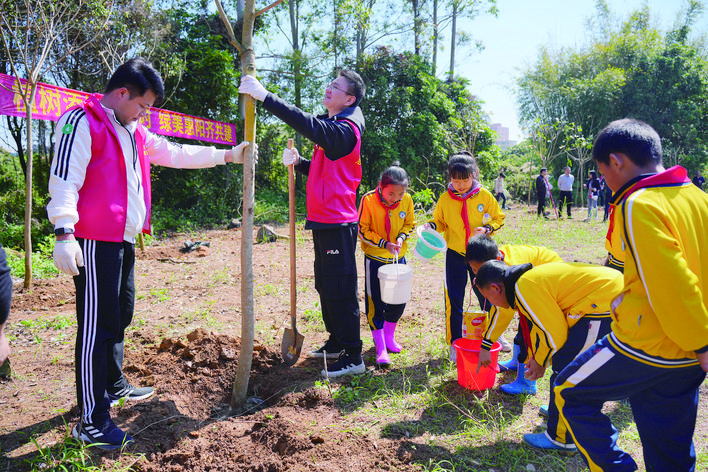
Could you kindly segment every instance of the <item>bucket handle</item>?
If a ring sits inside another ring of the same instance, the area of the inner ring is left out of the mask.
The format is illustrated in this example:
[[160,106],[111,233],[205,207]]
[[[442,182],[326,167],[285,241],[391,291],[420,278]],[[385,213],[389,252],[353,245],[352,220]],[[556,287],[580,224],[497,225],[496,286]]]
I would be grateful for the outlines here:
[[[473,286],[474,288],[474,280],[473,282],[470,286],[469,292],[468,303],[466,311],[469,312],[472,304],[472,297],[474,293]],[[491,303],[488,309],[485,302],[485,307],[480,307],[481,311],[485,312],[485,313],[489,312],[489,309],[491,309]],[[485,301],[488,302],[488,299],[487,301],[485,297]]]
[[398,253],[397,251],[394,255],[394,260],[393,264],[395,265],[396,271],[395,269],[396,277],[396,281],[400,280],[399,279],[399,268],[398,266],[399,262]]

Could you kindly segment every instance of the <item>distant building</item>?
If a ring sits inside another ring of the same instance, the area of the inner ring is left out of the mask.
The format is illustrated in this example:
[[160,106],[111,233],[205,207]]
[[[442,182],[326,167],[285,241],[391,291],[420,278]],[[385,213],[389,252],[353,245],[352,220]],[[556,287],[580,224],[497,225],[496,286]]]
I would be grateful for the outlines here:
[[517,144],[517,141],[511,140],[509,138],[509,128],[504,126],[500,123],[491,123],[491,129],[497,133],[498,137],[495,144],[504,149],[508,148]]

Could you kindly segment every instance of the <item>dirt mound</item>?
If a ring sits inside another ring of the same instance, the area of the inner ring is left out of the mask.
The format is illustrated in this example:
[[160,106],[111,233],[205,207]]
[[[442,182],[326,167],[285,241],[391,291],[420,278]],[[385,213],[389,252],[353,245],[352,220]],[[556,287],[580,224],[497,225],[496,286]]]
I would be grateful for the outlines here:
[[[165,338],[158,344],[138,352],[124,368],[129,377],[141,377],[141,383],[154,385],[158,394],[153,400],[135,405],[123,405],[116,416],[116,423],[131,424],[130,430],[138,441],[134,451],[147,455],[136,466],[143,471],[243,471],[342,470],[352,467],[362,470],[387,470],[378,462],[383,448],[395,449],[390,440],[365,441],[347,432],[349,428],[334,406],[334,402],[325,389],[312,387],[300,392],[283,392],[284,380],[294,371],[283,364],[280,355],[257,343],[253,353],[252,384],[266,400],[256,397],[249,399],[253,409],[269,408],[250,415],[221,420],[217,419],[227,408],[231,397],[232,383],[238,367],[239,339],[230,336],[212,333],[204,329],[198,329],[186,335],[186,339]],[[104,466],[110,466],[112,459],[103,457]],[[386,467],[396,466],[388,458]],[[141,336],[134,334],[133,341],[139,341]]]

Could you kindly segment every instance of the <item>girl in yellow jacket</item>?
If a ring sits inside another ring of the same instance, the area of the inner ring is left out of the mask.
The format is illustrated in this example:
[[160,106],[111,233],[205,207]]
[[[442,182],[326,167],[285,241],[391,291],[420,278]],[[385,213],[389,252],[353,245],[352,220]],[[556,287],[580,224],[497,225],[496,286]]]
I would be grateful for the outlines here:
[[[522,354],[527,365],[527,376],[531,381],[541,378],[548,367],[552,367],[551,387],[562,370],[599,339],[610,333],[611,318],[610,307],[612,301],[623,289],[623,276],[617,270],[597,265],[575,263],[553,262],[534,267],[530,264],[507,266],[504,262],[493,260],[484,263],[477,272],[476,283],[485,297],[497,307],[514,309],[529,322],[521,324],[528,351]],[[560,415],[555,390],[551,388],[546,432],[523,435],[524,443],[537,449],[576,452],[577,448],[566,423]],[[492,340],[484,339],[479,355],[479,366],[488,365],[490,358],[489,349]]]
[[384,303],[381,299],[378,271],[381,266],[394,263],[406,264],[405,255],[407,251],[407,239],[415,226],[414,208],[412,198],[406,191],[409,184],[407,172],[399,166],[397,161],[382,173],[378,187],[362,196],[359,208],[358,233],[365,256],[365,292],[366,300],[365,307],[368,323],[371,329],[376,351],[376,366],[384,366],[390,363],[388,352],[400,352],[402,347],[395,339],[395,330],[405,308],[405,303],[393,305]]
[[[474,280],[474,273],[465,261],[466,245],[471,236],[484,235],[492,236],[503,226],[505,216],[492,193],[482,187],[477,179],[479,172],[476,161],[472,155],[465,151],[451,157],[448,164],[450,182],[446,191],[440,196],[433,214],[434,220],[425,225],[442,233],[447,243],[447,250],[445,258],[445,279],[444,284],[446,327],[446,340],[450,347],[450,358],[454,363],[456,359],[453,341],[462,337],[462,327],[465,292],[468,280]],[[483,297],[475,290],[481,309],[485,311],[489,309]]]

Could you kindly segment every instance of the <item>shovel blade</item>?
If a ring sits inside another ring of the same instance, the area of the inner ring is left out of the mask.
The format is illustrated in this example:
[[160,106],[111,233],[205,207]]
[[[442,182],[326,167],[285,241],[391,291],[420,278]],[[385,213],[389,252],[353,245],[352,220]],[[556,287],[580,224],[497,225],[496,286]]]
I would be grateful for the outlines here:
[[285,328],[283,339],[281,346],[281,352],[285,365],[291,366],[295,364],[299,358],[304,340],[304,336],[295,330],[290,328]]

